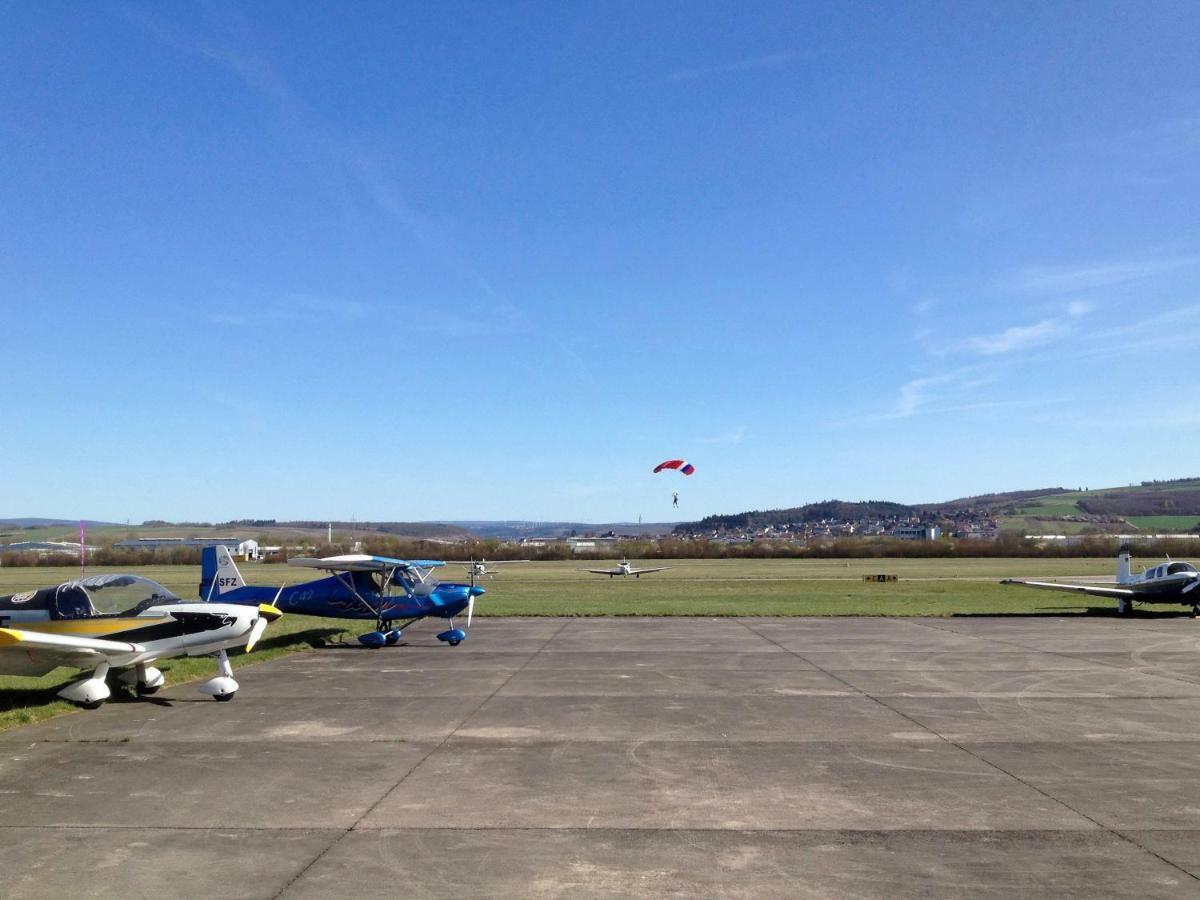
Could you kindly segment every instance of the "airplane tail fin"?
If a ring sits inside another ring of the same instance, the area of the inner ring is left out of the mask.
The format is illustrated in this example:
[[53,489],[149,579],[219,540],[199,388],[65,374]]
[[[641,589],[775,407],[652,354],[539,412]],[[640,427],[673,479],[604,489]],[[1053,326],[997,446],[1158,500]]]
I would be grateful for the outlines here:
[[221,545],[202,548],[202,576],[199,590],[201,600],[219,599],[221,595],[245,586],[246,582],[241,575],[227,547]]
[[1131,568],[1131,554],[1128,546],[1123,546],[1119,552],[1117,564],[1117,583],[1124,584],[1128,582],[1132,579]]

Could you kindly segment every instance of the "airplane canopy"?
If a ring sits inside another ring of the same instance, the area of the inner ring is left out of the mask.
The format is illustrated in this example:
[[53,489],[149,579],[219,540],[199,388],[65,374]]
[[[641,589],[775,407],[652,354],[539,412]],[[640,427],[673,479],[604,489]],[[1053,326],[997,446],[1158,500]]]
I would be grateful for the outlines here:
[[[140,576],[125,574],[100,574],[86,577],[61,585],[58,590],[56,618],[80,618],[89,616],[121,613],[132,614],[152,605],[181,602],[181,598],[160,584]],[[89,605],[91,611],[85,611]]]
[[134,614],[151,605],[181,602],[181,598],[160,584],[137,575],[119,574],[100,574],[86,577],[54,586],[34,590],[0,598],[0,611],[35,611],[45,613],[52,619],[72,619],[87,618],[99,615]]

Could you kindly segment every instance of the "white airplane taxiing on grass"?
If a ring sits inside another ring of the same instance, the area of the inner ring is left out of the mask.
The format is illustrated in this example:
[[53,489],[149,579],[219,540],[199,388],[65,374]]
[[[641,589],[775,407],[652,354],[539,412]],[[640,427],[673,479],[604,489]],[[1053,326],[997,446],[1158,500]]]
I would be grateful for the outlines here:
[[221,701],[231,700],[238,688],[225,650],[240,645],[251,651],[269,624],[282,614],[274,605],[265,603],[251,607],[219,603],[183,601],[160,584],[136,575],[104,574],[80,578],[60,585],[0,597],[0,675],[38,677],[60,666],[90,669],[92,673],[57,692],[60,697],[89,709],[96,709],[112,694],[106,680],[111,668],[119,671],[119,681],[140,695],[152,694],[164,684],[164,675],[150,663],[164,657],[214,655],[219,674],[201,685],[199,691]]
[[608,575],[610,578],[620,576],[632,576],[636,578],[643,574],[647,574],[666,570],[672,567],[633,568],[629,562],[623,557],[619,565],[615,567],[606,569],[584,569],[580,570],[593,574]]
[[477,560],[473,559],[469,561],[447,561],[446,565],[462,565],[466,567],[468,572],[476,578],[487,577],[492,578],[496,574],[494,567],[516,563],[528,563],[532,561],[527,559],[519,560],[504,560],[489,562],[484,558]]
[[1001,583],[1053,590],[1066,591],[1117,599],[1117,613],[1125,616],[1131,612],[1135,603],[1173,603],[1192,606],[1194,614],[1200,616],[1200,573],[1191,563],[1168,560],[1136,574],[1131,573],[1131,554],[1123,548],[1118,557],[1116,583],[1080,584],[1030,581],[1017,579],[1006,579]]

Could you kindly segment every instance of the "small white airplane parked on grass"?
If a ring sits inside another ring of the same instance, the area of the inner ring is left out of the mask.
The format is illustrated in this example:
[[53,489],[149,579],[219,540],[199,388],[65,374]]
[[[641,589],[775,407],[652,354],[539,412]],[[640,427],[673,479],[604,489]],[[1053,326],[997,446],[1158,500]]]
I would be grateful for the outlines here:
[[1014,584],[1037,588],[1072,592],[1117,599],[1117,614],[1126,615],[1131,612],[1135,603],[1175,603],[1192,606],[1194,614],[1200,616],[1200,573],[1191,563],[1167,561],[1134,575],[1131,571],[1131,554],[1123,548],[1118,557],[1116,582],[1103,584],[1075,584],[1056,582],[1040,582],[1006,578],[1001,584]]
[[528,563],[532,561],[527,559],[517,560],[502,560],[489,563],[484,557],[478,560],[462,561],[447,561],[446,565],[464,565],[469,573],[476,578],[487,577],[492,578],[496,573],[493,567],[515,563]]
[[112,694],[105,680],[111,668],[120,670],[119,680],[140,695],[154,694],[166,679],[150,662],[167,657],[215,655],[219,674],[199,687],[200,691],[221,701],[231,700],[238,689],[225,649],[244,645],[248,653],[266,630],[267,624],[282,615],[274,605],[264,603],[253,607],[203,602],[185,602],[161,585],[137,575],[104,574],[89,576],[51,587],[0,597],[0,675],[38,677],[62,666],[93,670],[90,675],[59,690],[58,696],[89,709],[96,709]]
[[632,567],[630,563],[623,557],[619,565],[615,567],[607,569],[584,569],[580,570],[593,574],[608,575],[610,578],[618,576],[633,576],[637,579],[642,574],[647,574],[666,570],[672,567],[657,567],[637,569]]

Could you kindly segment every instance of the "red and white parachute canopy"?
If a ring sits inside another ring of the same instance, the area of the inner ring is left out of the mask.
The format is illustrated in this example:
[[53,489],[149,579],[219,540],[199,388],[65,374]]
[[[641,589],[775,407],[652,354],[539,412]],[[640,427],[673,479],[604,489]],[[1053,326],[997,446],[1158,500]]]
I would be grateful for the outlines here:
[[666,469],[672,469],[677,470],[682,474],[686,476],[692,475],[695,471],[695,467],[691,464],[681,459],[674,459],[664,461],[655,467],[653,471],[656,474]]

